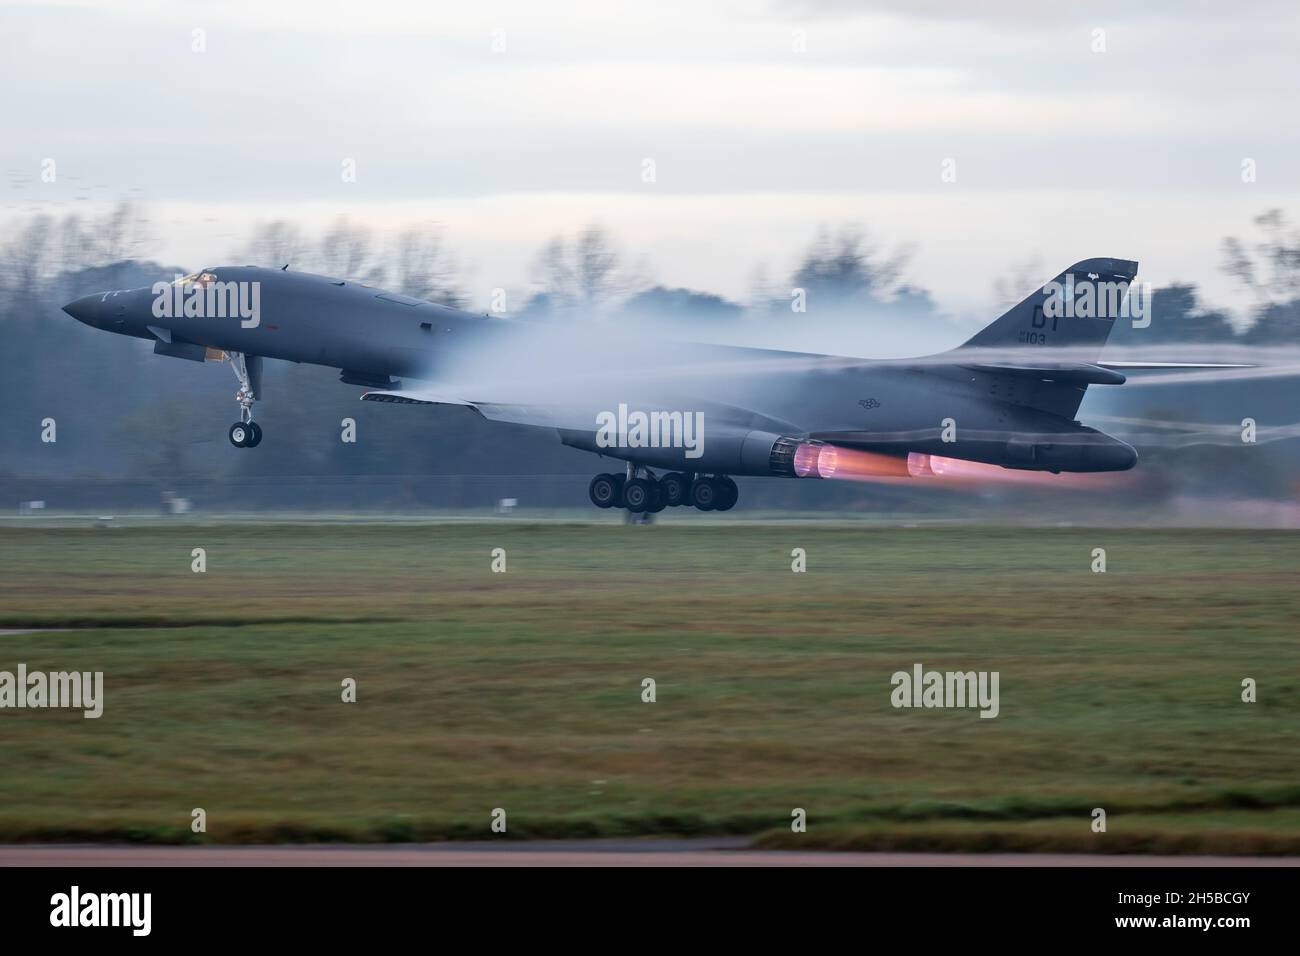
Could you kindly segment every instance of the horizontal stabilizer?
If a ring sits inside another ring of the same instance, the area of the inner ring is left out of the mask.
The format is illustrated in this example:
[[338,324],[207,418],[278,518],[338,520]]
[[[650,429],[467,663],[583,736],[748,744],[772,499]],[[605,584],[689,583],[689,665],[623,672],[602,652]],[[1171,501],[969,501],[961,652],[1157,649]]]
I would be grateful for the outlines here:
[[967,366],[982,372],[1043,380],[1072,385],[1107,384],[1122,384],[1127,380],[1124,375],[1102,364],[1072,363],[1037,363],[1033,364],[1009,364],[1005,365],[985,364]]
[[1143,370],[1210,369],[1230,369],[1251,368],[1258,367],[1250,364],[1216,363],[1144,362],[1098,362],[1099,366],[1106,369],[1133,371]]

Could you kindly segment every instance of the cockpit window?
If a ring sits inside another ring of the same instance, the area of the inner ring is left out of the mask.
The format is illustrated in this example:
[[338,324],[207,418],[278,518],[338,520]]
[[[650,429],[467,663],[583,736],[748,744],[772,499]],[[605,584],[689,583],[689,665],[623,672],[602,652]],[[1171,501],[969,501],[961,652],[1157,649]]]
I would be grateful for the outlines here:
[[200,287],[204,287],[218,280],[217,276],[213,273],[209,271],[203,271],[190,274],[182,277],[174,281],[173,285],[183,287],[187,287],[193,284]]

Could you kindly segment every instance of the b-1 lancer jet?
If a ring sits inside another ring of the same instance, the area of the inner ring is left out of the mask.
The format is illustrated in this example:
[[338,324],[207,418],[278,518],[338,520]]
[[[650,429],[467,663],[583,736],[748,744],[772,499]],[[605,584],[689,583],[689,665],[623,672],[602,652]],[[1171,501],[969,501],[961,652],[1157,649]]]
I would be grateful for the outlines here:
[[618,471],[597,474],[588,487],[593,505],[642,513],[680,505],[723,512],[737,504],[736,475],[811,479],[832,477],[858,455],[902,476],[926,474],[933,461],[959,461],[1045,472],[1106,472],[1133,469],[1138,457],[1134,447],[1075,420],[1088,386],[1124,384],[1129,368],[1225,366],[1102,362],[1101,353],[1138,269],[1135,261],[1095,257],[1072,265],[956,349],[923,358],[878,360],[685,342],[650,335],[631,348],[614,347],[601,335],[558,331],[554,326],[481,316],[357,283],[283,269],[216,267],[151,287],[87,295],[63,307],[71,316],[95,328],[152,341],[155,354],[196,361],[229,360],[239,380],[240,419],[228,429],[233,446],[255,448],[264,438],[252,410],[261,395],[264,358],[338,368],[342,382],[368,388],[362,400],[397,404],[468,406],[486,419],[552,430],[564,444],[621,461]]

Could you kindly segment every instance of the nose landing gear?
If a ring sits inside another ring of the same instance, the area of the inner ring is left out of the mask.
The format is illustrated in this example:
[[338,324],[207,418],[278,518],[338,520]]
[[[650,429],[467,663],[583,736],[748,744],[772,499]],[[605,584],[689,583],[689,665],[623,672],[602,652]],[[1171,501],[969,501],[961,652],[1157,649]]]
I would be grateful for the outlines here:
[[230,427],[228,434],[230,442],[236,447],[256,447],[262,441],[262,428],[253,421],[252,407],[260,390],[262,366],[261,356],[251,356],[232,351],[229,355],[233,371],[239,380],[240,386],[235,397],[240,407],[240,421]]
[[229,439],[234,447],[256,447],[262,440],[262,428],[254,422],[250,421],[234,424],[230,428],[228,434]]

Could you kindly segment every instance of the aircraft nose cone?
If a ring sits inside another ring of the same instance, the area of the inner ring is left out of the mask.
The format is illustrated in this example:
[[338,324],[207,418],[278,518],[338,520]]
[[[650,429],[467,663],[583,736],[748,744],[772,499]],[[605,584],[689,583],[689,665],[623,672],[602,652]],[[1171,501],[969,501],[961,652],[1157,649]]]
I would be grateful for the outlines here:
[[72,317],[88,325],[95,326],[102,313],[102,294],[92,294],[77,299],[63,306],[63,310]]

